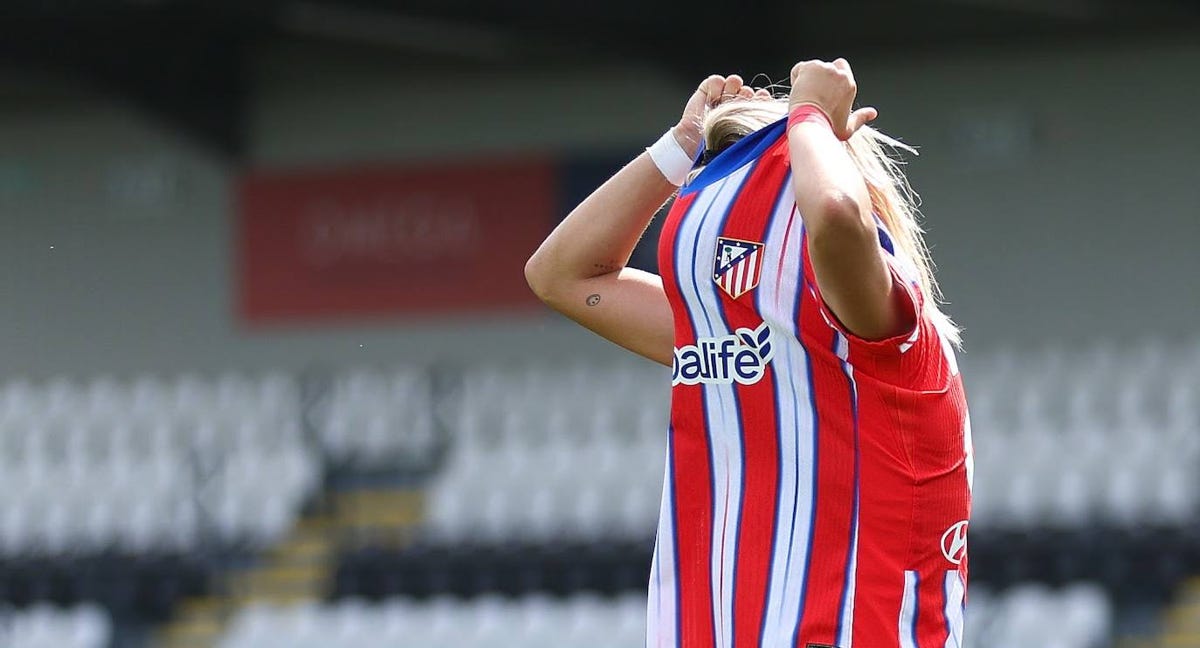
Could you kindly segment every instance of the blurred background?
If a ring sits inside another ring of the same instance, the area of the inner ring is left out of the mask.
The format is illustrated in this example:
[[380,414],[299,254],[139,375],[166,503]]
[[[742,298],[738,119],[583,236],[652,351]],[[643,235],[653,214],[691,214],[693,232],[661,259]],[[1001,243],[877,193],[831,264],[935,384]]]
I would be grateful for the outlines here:
[[[522,262],[570,207],[677,119],[684,100],[707,73],[739,73],[759,84],[784,80],[796,59],[845,56],[854,64],[862,102],[880,108],[879,127],[921,148],[908,173],[920,192],[950,311],[965,328],[964,372],[973,416],[977,463],[967,630],[971,648],[1200,647],[1200,184],[1200,130],[1189,112],[1200,103],[1200,7],[1189,1],[1048,0],[634,1],[336,0],[8,0],[0,13],[0,647],[390,647],[642,647],[644,593],[661,489],[669,374],[612,347],[540,308],[523,283]],[[654,269],[654,228],[633,263]]]

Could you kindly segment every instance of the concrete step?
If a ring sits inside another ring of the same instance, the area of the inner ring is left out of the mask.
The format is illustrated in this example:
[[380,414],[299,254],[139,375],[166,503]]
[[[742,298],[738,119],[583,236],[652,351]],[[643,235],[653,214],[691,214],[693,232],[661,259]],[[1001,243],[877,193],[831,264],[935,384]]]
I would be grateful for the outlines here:
[[298,533],[269,551],[266,557],[265,563],[274,566],[293,566],[304,565],[323,566],[328,565],[335,551],[334,545],[328,533]]
[[291,593],[283,592],[264,593],[236,595],[230,599],[231,605],[234,609],[239,610],[255,605],[268,605],[276,607],[288,607],[312,602],[318,598],[308,594],[295,592]]
[[369,527],[399,529],[415,527],[421,520],[423,512],[423,500],[421,492],[407,489],[372,489],[351,491],[334,495],[332,499],[335,513],[332,519],[339,528]]
[[[160,628],[153,645],[168,648],[214,648],[223,634],[226,622],[246,606],[257,604],[288,606],[322,599],[329,590],[335,560],[337,531],[343,528],[344,521],[331,515],[315,514],[300,519],[289,535],[280,543],[264,552],[255,566],[226,573],[222,577],[227,594],[219,597],[201,597],[185,600],[180,606],[174,619]],[[353,519],[373,523],[396,523],[419,517],[419,499],[407,492],[397,496],[394,491],[357,493],[339,503],[342,510],[350,511]]]
[[229,574],[227,580],[232,597],[204,597],[185,600],[181,605],[174,620],[161,629],[158,645],[168,648],[211,648],[216,645],[225,628],[226,620],[248,604],[294,605],[323,597],[328,587],[329,570],[327,565],[301,564],[300,565],[259,567]]
[[328,567],[309,564],[290,564],[275,566],[265,566],[230,575],[229,583],[230,589],[235,595],[252,597],[284,595],[288,596],[297,595],[319,598],[325,594],[330,575]]
[[178,608],[177,617],[181,619],[191,619],[196,618],[203,619],[222,618],[228,611],[228,601],[222,597],[214,596],[202,596],[198,597],[190,597],[181,602]]
[[1165,614],[1165,621],[1168,629],[1173,632],[1200,632],[1200,602],[1173,605]]
[[1200,648],[1200,632],[1181,633],[1169,632],[1170,633],[1164,634],[1160,643],[1160,648]]
[[178,620],[167,625],[159,634],[157,645],[167,648],[212,648],[217,644],[224,630],[224,623],[214,618],[206,620],[202,619]]

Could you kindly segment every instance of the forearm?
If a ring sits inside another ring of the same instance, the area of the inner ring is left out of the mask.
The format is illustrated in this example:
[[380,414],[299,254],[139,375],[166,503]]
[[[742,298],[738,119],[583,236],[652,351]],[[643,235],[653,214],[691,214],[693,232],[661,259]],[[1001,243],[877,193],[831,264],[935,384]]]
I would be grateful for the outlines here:
[[626,265],[637,243],[655,214],[676,189],[662,174],[647,153],[643,152],[586,198],[559,224],[533,255],[526,266],[526,274],[532,287],[540,294],[551,291],[561,283],[583,280],[618,271]]

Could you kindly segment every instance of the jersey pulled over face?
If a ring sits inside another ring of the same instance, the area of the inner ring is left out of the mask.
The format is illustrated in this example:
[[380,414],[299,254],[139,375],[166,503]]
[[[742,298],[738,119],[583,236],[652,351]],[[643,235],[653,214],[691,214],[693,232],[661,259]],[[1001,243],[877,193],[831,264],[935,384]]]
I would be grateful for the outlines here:
[[953,352],[925,313],[914,270],[880,225],[880,244],[917,317],[914,329],[889,340],[865,341],[844,330],[824,305],[808,259],[804,228],[792,194],[785,122],[781,121],[747,137],[717,158],[683,191],[666,218],[660,243],[660,269],[675,318],[672,409],[666,477],[650,583],[648,646],[694,648],[943,648],[960,646],[967,571],[967,530],[970,504],[971,446],[966,403]]

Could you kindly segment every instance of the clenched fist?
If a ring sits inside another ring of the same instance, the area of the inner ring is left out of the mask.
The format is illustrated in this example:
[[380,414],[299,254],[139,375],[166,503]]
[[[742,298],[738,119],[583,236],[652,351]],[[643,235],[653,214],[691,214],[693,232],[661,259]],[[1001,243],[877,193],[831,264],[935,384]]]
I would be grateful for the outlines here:
[[791,70],[791,89],[789,97],[789,108],[804,104],[810,104],[823,111],[829,119],[835,135],[842,141],[848,140],[858,129],[878,116],[878,112],[873,107],[851,110],[858,90],[850,65],[845,59],[840,58],[832,62],[814,60],[799,62]]
[[690,155],[696,154],[700,149],[703,140],[702,127],[706,111],[719,105],[724,101],[735,98],[746,99],[754,98],[770,100],[771,94],[765,89],[755,89],[745,84],[741,76],[734,74],[729,76],[711,75],[700,83],[687,102],[680,120],[674,129],[674,136],[683,149]]

